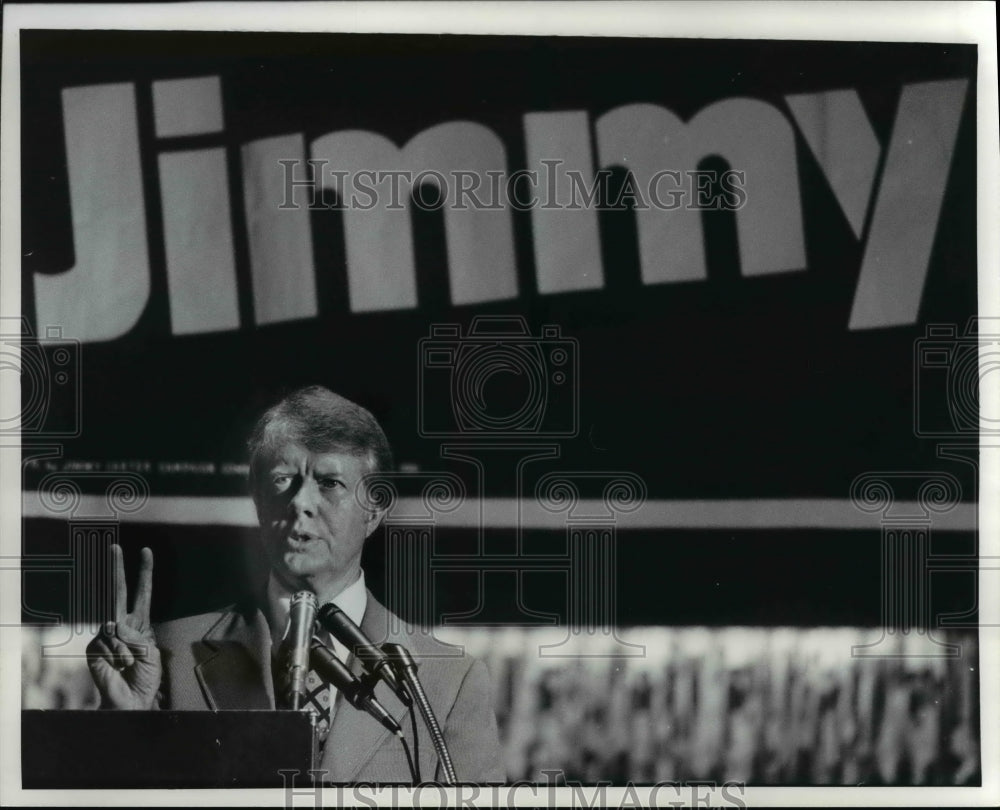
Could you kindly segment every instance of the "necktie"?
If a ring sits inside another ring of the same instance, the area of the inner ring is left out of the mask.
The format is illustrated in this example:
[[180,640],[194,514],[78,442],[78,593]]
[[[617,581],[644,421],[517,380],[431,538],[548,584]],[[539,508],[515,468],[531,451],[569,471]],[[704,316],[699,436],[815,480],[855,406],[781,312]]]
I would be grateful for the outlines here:
[[330,709],[331,701],[329,684],[322,680],[314,670],[310,669],[306,679],[306,694],[302,709],[311,713],[315,716],[315,726],[319,742],[323,743],[329,731],[331,713]]
[[[331,721],[331,692],[329,683],[323,680],[315,670],[311,669],[307,672],[306,683],[306,692],[303,699],[300,703],[300,711],[305,711],[314,715],[318,741],[322,744],[328,734]],[[284,676],[279,670],[279,662],[276,657],[273,661],[276,692],[282,690],[285,682]],[[290,702],[279,698],[279,708],[291,708]]]

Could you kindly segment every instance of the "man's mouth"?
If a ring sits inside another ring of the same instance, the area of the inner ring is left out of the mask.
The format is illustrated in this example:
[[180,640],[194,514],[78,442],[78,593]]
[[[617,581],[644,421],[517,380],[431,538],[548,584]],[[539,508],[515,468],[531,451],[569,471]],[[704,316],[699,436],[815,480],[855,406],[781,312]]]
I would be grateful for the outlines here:
[[316,537],[308,532],[293,529],[288,535],[288,540],[294,544],[299,545],[307,543]]

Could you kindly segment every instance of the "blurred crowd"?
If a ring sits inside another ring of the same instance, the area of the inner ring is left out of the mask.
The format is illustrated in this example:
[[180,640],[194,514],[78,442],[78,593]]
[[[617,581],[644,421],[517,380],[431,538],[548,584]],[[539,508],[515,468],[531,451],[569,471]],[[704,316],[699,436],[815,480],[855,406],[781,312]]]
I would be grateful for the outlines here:
[[[650,783],[690,779],[790,785],[976,784],[980,776],[977,648],[974,634],[938,635],[953,646],[953,657],[941,657],[948,651],[923,635],[886,637],[877,648],[864,647],[883,636],[878,629],[778,628],[627,628],[614,633],[573,634],[566,629],[453,627],[436,630],[436,635],[486,660],[496,688],[496,707],[510,780]],[[25,630],[22,661],[23,708],[94,709],[98,701],[82,655],[89,635],[66,628]]]

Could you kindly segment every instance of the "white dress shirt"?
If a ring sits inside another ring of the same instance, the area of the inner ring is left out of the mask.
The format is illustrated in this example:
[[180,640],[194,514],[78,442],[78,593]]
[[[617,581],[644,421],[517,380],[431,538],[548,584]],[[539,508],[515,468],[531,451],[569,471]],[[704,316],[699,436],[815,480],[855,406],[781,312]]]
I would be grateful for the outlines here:
[[[269,606],[268,619],[272,641],[272,655],[276,655],[279,648],[289,629],[289,612],[292,593],[271,574],[267,588],[267,598]],[[367,592],[363,570],[356,581],[331,600],[357,625],[361,624],[367,605]],[[325,630],[317,628],[316,636],[330,647],[342,662],[347,663],[350,653],[347,647]],[[330,715],[331,723],[336,710],[336,688],[330,685]]]

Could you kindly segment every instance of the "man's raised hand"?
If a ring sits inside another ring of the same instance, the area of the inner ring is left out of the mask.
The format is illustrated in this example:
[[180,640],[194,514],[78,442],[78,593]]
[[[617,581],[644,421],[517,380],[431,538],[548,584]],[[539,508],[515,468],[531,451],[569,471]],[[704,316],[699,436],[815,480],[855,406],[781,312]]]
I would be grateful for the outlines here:
[[152,588],[153,555],[149,548],[142,549],[137,589],[131,613],[127,611],[127,591],[122,548],[115,543],[110,548],[114,585],[114,620],[106,622],[87,648],[88,662],[92,677],[101,695],[101,708],[124,709],[153,709],[162,676],[160,655],[150,621],[150,608]]

